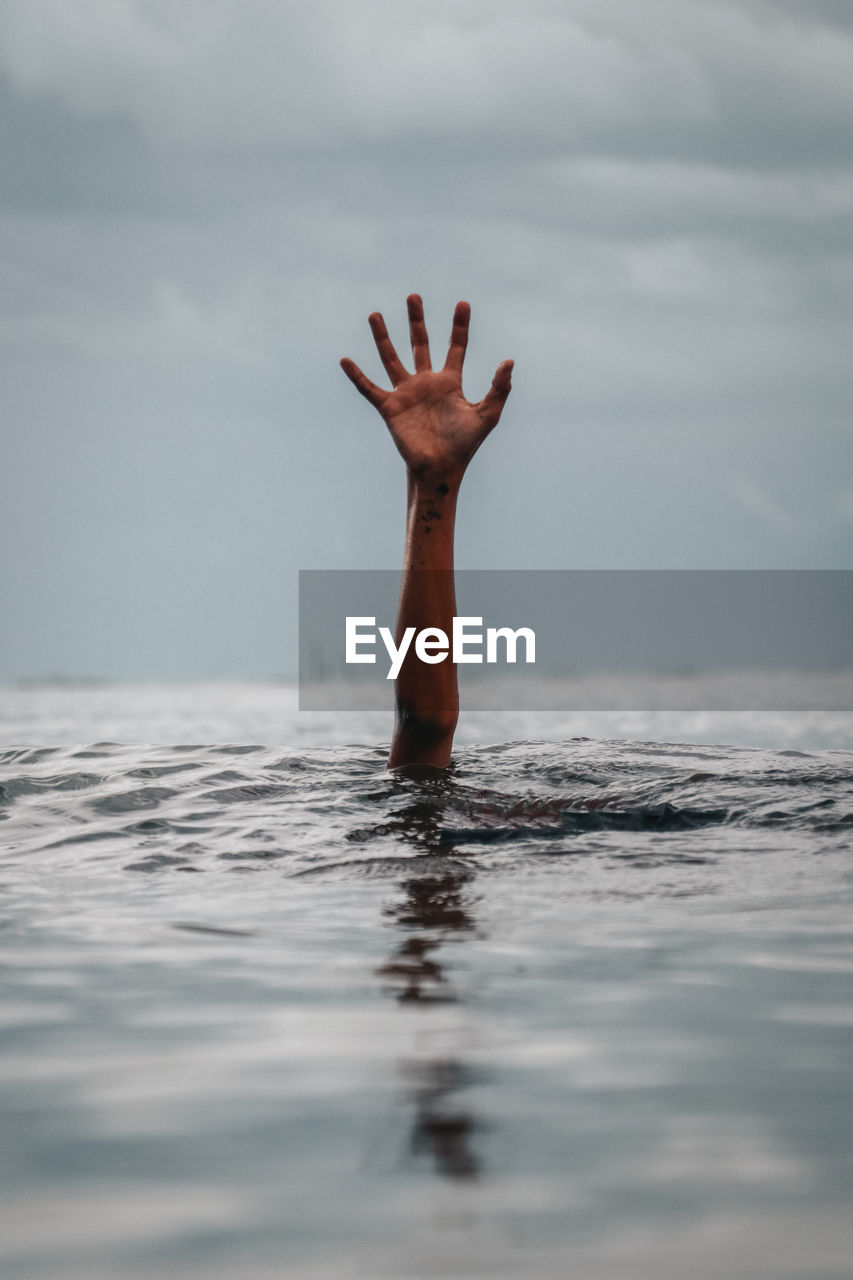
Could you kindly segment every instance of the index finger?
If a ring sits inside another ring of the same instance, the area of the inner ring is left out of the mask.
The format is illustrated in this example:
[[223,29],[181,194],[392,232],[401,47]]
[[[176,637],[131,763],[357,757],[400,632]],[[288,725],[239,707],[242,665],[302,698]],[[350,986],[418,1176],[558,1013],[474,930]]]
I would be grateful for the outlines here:
[[461,374],[467,347],[470,316],[470,305],[464,301],[459,301],[455,307],[450,343],[444,368]]

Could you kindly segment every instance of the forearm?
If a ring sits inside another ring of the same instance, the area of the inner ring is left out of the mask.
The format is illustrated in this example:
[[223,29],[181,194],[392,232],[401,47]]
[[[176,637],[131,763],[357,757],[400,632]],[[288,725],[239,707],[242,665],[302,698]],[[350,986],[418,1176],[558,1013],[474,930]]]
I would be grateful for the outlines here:
[[[417,478],[409,471],[405,557],[395,638],[398,646],[407,628],[415,627],[415,635],[426,628],[439,628],[450,639],[456,610],[453,571],[453,547],[455,514],[461,474],[438,473]],[[449,764],[459,705],[456,668],[449,654],[440,662],[424,663],[416,654],[411,643],[395,685],[396,719],[389,768],[418,763],[443,767]]]

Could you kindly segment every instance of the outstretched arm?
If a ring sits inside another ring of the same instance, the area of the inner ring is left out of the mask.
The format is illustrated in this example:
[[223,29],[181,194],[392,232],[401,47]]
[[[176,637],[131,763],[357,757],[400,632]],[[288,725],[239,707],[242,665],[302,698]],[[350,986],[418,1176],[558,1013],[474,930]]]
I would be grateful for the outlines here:
[[[406,371],[389,337],[381,314],[371,314],[369,322],[383,364],[393,389],[378,388],[349,358],[340,361],[344,372],[383,417],[408,469],[408,501],[404,568],[396,631],[398,646],[407,628],[439,628],[450,637],[456,609],[453,573],[453,538],[457,497],[462,477],[474,453],[497,423],[510,389],[512,360],[500,364],[486,397],[477,404],[469,403],[462,394],[462,370],[467,343],[470,308],[466,302],[457,303],[448,353],[443,369],[433,371],[421,297],[413,294],[407,300],[415,372]],[[396,720],[388,768],[412,765],[448,766],[458,714],[457,670],[450,658],[430,665],[419,660],[411,645],[396,681]]]

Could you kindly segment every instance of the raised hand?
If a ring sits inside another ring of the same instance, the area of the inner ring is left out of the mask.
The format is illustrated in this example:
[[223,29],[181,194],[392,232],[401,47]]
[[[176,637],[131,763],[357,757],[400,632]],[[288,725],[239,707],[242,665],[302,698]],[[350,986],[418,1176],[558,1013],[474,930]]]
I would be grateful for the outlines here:
[[413,293],[407,300],[410,334],[414,360],[414,374],[406,370],[392,343],[381,314],[373,313],[368,320],[384,367],[392,383],[392,390],[385,390],[373,383],[351,359],[343,358],[341,367],[362,395],[378,409],[413,477],[418,481],[452,479],[458,483],[470,459],[498,421],[511,387],[512,360],[504,360],[496,371],[489,393],[478,403],[469,403],[462,394],[462,370],[467,345],[470,305],[461,300],[455,308],[450,344],[443,368],[433,371],[421,297]]
[[[499,366],[487,395],[477,403],[467,401],[462,392],[462,370],[467,345],[470,308],[466,301],[456,305],[448,354],[441,370],[433,371],[421,297],[413,293],[407,300],[415,372],[409,372],[398,357],[380,313],[370,315],[370,324],[382,363],[392,383],[390,391],[375,385],[349,358],[340,361],[344,372],[383,417],[408,470],[405,556],[396,632],[396,641],[429,628],[450,635],[456,611],[453,566],[454,523],[460,482],[469,461],[499,419],[509,392],[513,362],[507,359]],[[421,766],[445,767],[449,762],[459,707],[456,666],[452,661],[424,661],[410,647],[395,681],[396,721],[389,759],[389,768]]]

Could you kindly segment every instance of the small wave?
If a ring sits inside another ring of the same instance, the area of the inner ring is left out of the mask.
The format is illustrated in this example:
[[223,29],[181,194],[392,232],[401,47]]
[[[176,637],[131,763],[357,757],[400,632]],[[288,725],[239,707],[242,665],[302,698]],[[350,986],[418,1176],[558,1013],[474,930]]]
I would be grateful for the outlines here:
[[[461,749],[451,769],[422,780],[384,771],[384,752],[378,747],[308,749],[302,753],[252,746],[137,748],[99,744],[88,751],[32,748],[3,753],[0,768],[4,847],[48,861],[66,851],[68,859],[114,862],[132,872],[236,871],[295,876],[350,863],[357,848],[359,859],[475,855],[482,861],[511,854],[514,862],[545,854],[587,853],[590,840],[599,836],[610,852],[622,837],[632,854],[656,841],[679,840],[681,864],[715,855],[707,846],[715,830],[739,831],[738,849],[770,832],[778,843],[848,839],[853,816],[853,773],[850,752],[784,753],[748,749],[575,739],[564,742],[519,742]],[[80,771],[76,762],[85,753],[98,755],[100,771]],[[719,850],[732,847],[731,836],[719,835]]]
[[680,809],[668,803],[629,810],[596,808],[566,810],[558,818],[538,819],[534,813],[529,821],[515,809],[513,821],[496,822],[492,825],[450,826],[442,828],[442,843],[473,841],[487,843],[507,842],[530,836],[539,840],[595,831],[634,832],[681,832],[724,823],[730,818],[727,810],[698,810]]

